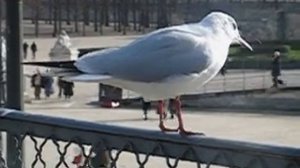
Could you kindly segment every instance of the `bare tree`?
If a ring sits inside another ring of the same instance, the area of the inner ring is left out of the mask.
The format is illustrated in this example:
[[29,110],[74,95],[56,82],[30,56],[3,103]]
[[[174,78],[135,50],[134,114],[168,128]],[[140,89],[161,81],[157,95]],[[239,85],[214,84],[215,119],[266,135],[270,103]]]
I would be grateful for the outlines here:
[[86,25],[89,25],[89,1],[87,0],[82,0],[84,1],[79,1],[81,2],[80,5],[81,7],[82,5],[82,15],[83,13],[82,22],[82,35],[85,36],[86,34]]
[[113,28],[114,26],[114,31],[117,31],[117,0],[112,0],[112,4],[113,16],[113,21],[114,25]]
[[58,32],[61,32],[62,28],[62,1],[60,0],[57,1],[58,13]]
[[[3,10],[3,7],[4,5],[2,1],[4,0],[0,0],[0,41],[1,41],[0,46],[0,57],[2,53],[1,48],[2,50],[2,42],[1,39],[2,41],[1,37],[2,39],[2,18],[3,20],[2,16],[3,12],[2,14]],[[1,68],[0,70],[2,70]]]
[[150,9],[149,11],[150,6],[148,5],[150,5],[149,0],[143,0],[145,1],[144,8],[144,12],[145,10],[144,15],[144,19],[143,17],[144,21],[143,23],[145,24],[143,26],[147,28],[149,28],[150,22],[149,24],[149,19],[150,15],[149,17],[150,13],[149,15]]
[[105,26],[109,26],[109,22],[110,22],[109,18],[110,12],[109,13],[110,9],[109,11],[110,1],[108,0],[102,0],[103,4],[102,11],[103,9],[103,19],[102,19],[103,21],[101,22],[105,23]]
[[99,5],[97,0],[93,0],[93,7],[94,11],[93,9],[94,19],[94,31],[97,32],[98,30],[98,13]]
[[139,1],[138,5],[139,7],[139,27],[138,31],[142,31],[142,28],[144,31],[144,24],[145,18],[144,1]]
[[149,24],[155,20],[154,18],[155,18],[154,14],[156,13],[157,15],[156,11],[158,10],[155,9],[156,5],[156,0],[151,0],[149,6]]
[[58,27],[57,29],[58,24],[57,26],[58,16],[58,0],[53,0],[53,13],[54,19],[53,17],[54,21],[53,28],[53,32],[52,36],[55,37],[57,35],[57,31]]
[[132,14],[133,28],[135,32],[137,29],[137,18],[136,14],[137,16],[137,11],[136,0],[132,0],[131,3]]
[[138,11],[138,19],[139,23],[138,28],[139,33],[142,29],[143,23],[142,24],[143,20],[144,16],[143,18],[144,13],[143,8],[143,4],[141,0],[137,0],[136,7]]
[[75,32],[78,33],[79,32],[79,28],[77,27],[79,27],[78,22],[79,18],[78,17],[78,13],[80,12],[78,6],[78,0],[73,0],[74,6],[74,11],[73,9],[74,15],[74,24]]
[[[192,4],[191,0],[187,0],[186,7],[186,9],[187,7],[186,12],[187,10],[185,18],[185,22],[189,22],[190,18],[190,12],[189,12],[191,8]],[[209,1],[207,0],[206,3],[209,3]]]
[[53,0],[49,0],[48,3],[48,23],[51,24],[52,24],[52,21],[53,17],[52,19],[53,13]]
[[90,15],[89,11],[90,5],[90,0],[84,0],[83,2],[82,0],[83,14],[83,21],[85,25],[89,25],[90,23]]
[[103,24],[105,23],[106,19],[106,17],[105,19],[107,13],[106,12],[108,11],[105,11],[106,6],[107,7],[105,3],[107,2],[103,1],[100,1],[100,12],[98,12],[100,16],[99,17],[99,24],[100,34],[103,35]]
[[70,0],[66,0],[66,24],[68,25],[72,24],[70,22]]
[[34,0],[35,2],[35,36],[38,37],[39,35],[39,22],[40,18],[39,20],[40,12],[40,1],[38,0]]
[[173,24],[172,17],[173,12],[176,13],[177,7],[177,0],[173,0],[169,1],[168,18],[169,25],[172,25]]
[[122,28],[122,14],[121,1],[123,0],[117,0],[116,9],[117,7],[117,19],[118,27],[117,31],[119,32],[123,31],[121,30]]
[[120,21],[122,25],[122,29],[123,35],[125,35],[128,33],[126,32],[128,25],[129,27],[128,18],[129,5],[127,1],[123,1],[121,0],[120,3]]
[[158,18],[157,19],[157,28],[161,28],[169,26],[168,25],[167,9],[167,0],[159,0],[158,3],[158,9],[157,14]]
[[39,24],[40,8],[40,1],[38,0],[28,0],[26,1],[28,5],[29,6],[30,6],[32,14],[32,23],[36,24],[35,25],[35,36],[38,37],[39,33]]

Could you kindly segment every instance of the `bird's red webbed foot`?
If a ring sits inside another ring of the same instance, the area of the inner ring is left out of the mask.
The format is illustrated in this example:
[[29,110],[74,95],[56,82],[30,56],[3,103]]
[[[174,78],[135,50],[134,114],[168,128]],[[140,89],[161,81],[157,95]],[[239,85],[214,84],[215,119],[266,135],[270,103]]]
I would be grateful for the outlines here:
[[178,130],[181,135],[204,135],[204,133],[199,133],[190,131],[186,131],[184,128],[184,126],[182,117],[181,104],[179,97],[176,97],[175,102],[176,114],[177,112],[178,121],[179,125]]
[[177,129],[179,130],[179,134],[184,136],[187,135],[185,136],[198,135],[206,135],[204,133],[194,132],[185,130],[182,126],[182,128],[180,127]]
[[164,124],[164,119],[166,118],[166,114],[164,110],[164,103],[163,101],[159,101],[158,104],[158,110],[160,123],[159,121],[159,129],[160,127],[161,131],[166,132],[177,132],[178,130],[179,129],[175,129],[167,128]]
[[162,122],[160,122],[159,127],[161,130],[161,131],[166,132],[176,132],[179,130],[174,128],[173,130],[173,128],[169,128],[165,127],[164,123]]

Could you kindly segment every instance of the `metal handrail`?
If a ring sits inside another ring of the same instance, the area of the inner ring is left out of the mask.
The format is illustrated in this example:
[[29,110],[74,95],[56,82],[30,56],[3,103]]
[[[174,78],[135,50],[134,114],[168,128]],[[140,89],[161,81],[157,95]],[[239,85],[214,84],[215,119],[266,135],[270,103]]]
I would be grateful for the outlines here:
[[[167,165],[170,167],[177,167],[177,163],[181,160],[195,162],[198,168],[202,164],[206,164],[208,168],[212,165],[217,165],[229,167],[243,167],[259,168],[263,167],[270,168],[293,168],[300,167],[300,148],[285,147],[229,140],[226,140],[203,136],[182,136],[176,133],[163,133],[159,131],[138,129],[100,124],[96,123],[56,117],[51,117],[43,115],[35,115],[8,109],[0,109],[0,131],[4,131],[9,133],[18,137],[26,136],[43,138],[47,141],[48,140],[62,141],[71,143],[83,144],[101,147],[106,151],[118,150],[118,153],[125,151],[134,153],[138,162],[140,167],[144,167],[150,156],[158,156],[166,158]],[[168,163],[170,158],[176,159],[173,166]],[[140,154],[146,155],[144,162],[140,160]],[[117,158],[110,157],[114,162]]]

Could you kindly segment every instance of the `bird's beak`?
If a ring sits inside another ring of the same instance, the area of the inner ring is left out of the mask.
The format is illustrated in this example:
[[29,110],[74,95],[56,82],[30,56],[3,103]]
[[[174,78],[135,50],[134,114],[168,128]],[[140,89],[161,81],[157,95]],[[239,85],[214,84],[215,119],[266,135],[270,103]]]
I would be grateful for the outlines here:
[[242,37],[238,37],[237,40],[238,43],[245,46],[246,47],[251,51],[253,51],[253,49],[248,42],[245,41]]

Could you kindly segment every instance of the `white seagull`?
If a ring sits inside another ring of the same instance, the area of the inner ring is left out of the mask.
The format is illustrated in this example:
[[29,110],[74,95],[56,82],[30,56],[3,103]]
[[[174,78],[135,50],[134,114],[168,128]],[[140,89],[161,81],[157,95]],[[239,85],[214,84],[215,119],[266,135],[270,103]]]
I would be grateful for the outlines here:
[[[102,83],[134,91],[140,94],[145,100],[149,101],[158,100],[159,104],[158,110],[160,115],[159,120],[159,126],[162,131],[178,131],[183,134],[192,134],[184,129],[181,111],[180,95],[197,93],[201,87],[215,76],[224,64],[228,54],[229,48],[232,43],[237,43],[242,44],[251,50],[251,46],[241,38],[235,19],[229,15],[221,12],[212,12],[197,23],[187,24],[165,28],[150,33],[121,48],[106,49],[89,53],[76,60],[74,65],[81,73],[73,76],[66,76],[65,80],[85,82],[95,82]],[[165,127],[163,117],[164,113],[163,109],[163,100],[175,97],[175,101],[177,112],[177,116],[179,125],[177,129],[170,129]]]

